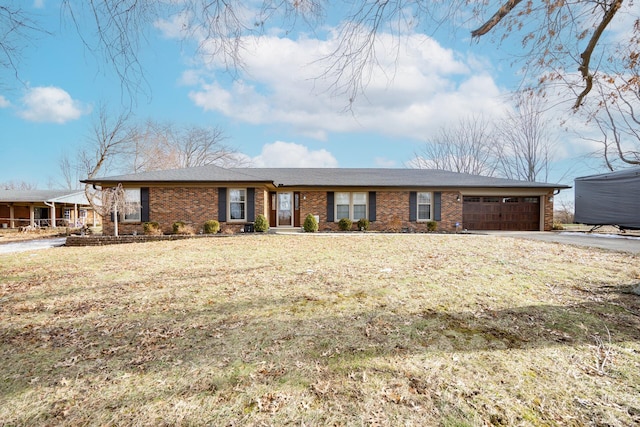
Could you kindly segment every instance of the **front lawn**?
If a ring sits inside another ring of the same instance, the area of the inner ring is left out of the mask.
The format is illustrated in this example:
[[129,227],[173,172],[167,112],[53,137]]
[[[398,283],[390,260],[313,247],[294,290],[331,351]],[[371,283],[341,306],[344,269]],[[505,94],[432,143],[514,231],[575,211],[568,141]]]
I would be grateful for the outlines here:
[[640,281],[640,259],[632,255],[501,237],[461,235],[305,234],[301,235],[257,235],[85,248],[62,248],[0,256],[0,426],[67,425],[271,425],[322,426],[335,425],[497,426],[596,425],[625,426],[640,423],[640,298],[630,292]]

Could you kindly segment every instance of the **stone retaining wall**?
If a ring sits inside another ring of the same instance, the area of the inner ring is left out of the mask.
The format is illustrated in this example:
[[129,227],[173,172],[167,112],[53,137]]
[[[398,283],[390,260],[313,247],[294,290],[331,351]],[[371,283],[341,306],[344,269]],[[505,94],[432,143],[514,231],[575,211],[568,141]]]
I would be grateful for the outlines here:
[[160,241],[181,240],[195,238],[202,238],[221,237],[225,235],[122,235],[120,236],[68,236],[66,242],[65,246],[98,246],[129,243],[140,243]]

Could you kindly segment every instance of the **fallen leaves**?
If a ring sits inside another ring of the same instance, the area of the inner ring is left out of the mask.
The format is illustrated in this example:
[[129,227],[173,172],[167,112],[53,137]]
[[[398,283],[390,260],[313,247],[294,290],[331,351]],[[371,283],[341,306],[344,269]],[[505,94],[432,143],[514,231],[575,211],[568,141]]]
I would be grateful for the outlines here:
[[[628,294],[629,280],[637,280],[637,258],[622,254],[482,236],[408,235],[369,235],[356,239],[346,236],[257,236],[96,248],[64,248],[31,258],[24,255],[0,256],[0,367],[1,419],[9,424],[139,424],[286,425],[331,425],[450,424],[484,425],[585,423],[591,419],[630,425],[638,416],[626,410],[636,400],[640,361],[637,296]],[[611,331],[611,340],[593,341],[604,322]],[[602,374],[584,370],[585,364],[595,367],[598,356]],[[620,403],[614,407],[605,395]]]

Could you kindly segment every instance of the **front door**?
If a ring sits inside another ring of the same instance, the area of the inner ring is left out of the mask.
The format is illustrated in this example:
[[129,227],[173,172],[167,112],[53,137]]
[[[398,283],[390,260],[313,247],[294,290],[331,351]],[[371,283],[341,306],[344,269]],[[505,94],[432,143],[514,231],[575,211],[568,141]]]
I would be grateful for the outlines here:
[[292,201],[293,197],[293,192],[279,192],[277,195],[277,226],[293,226],[293,205]]

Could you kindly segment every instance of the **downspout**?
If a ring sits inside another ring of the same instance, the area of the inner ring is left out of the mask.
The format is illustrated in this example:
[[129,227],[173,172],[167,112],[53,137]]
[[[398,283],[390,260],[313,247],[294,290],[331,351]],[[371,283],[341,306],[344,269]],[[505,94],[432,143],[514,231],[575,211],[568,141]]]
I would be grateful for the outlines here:
[[55,206],[55,202],[51,202],[51,204],[48,203],[50,202],[44,201],[44,204],[47,206],[51,208],[50,214],[51,224],[52,228],[56,228],[56,219]]

